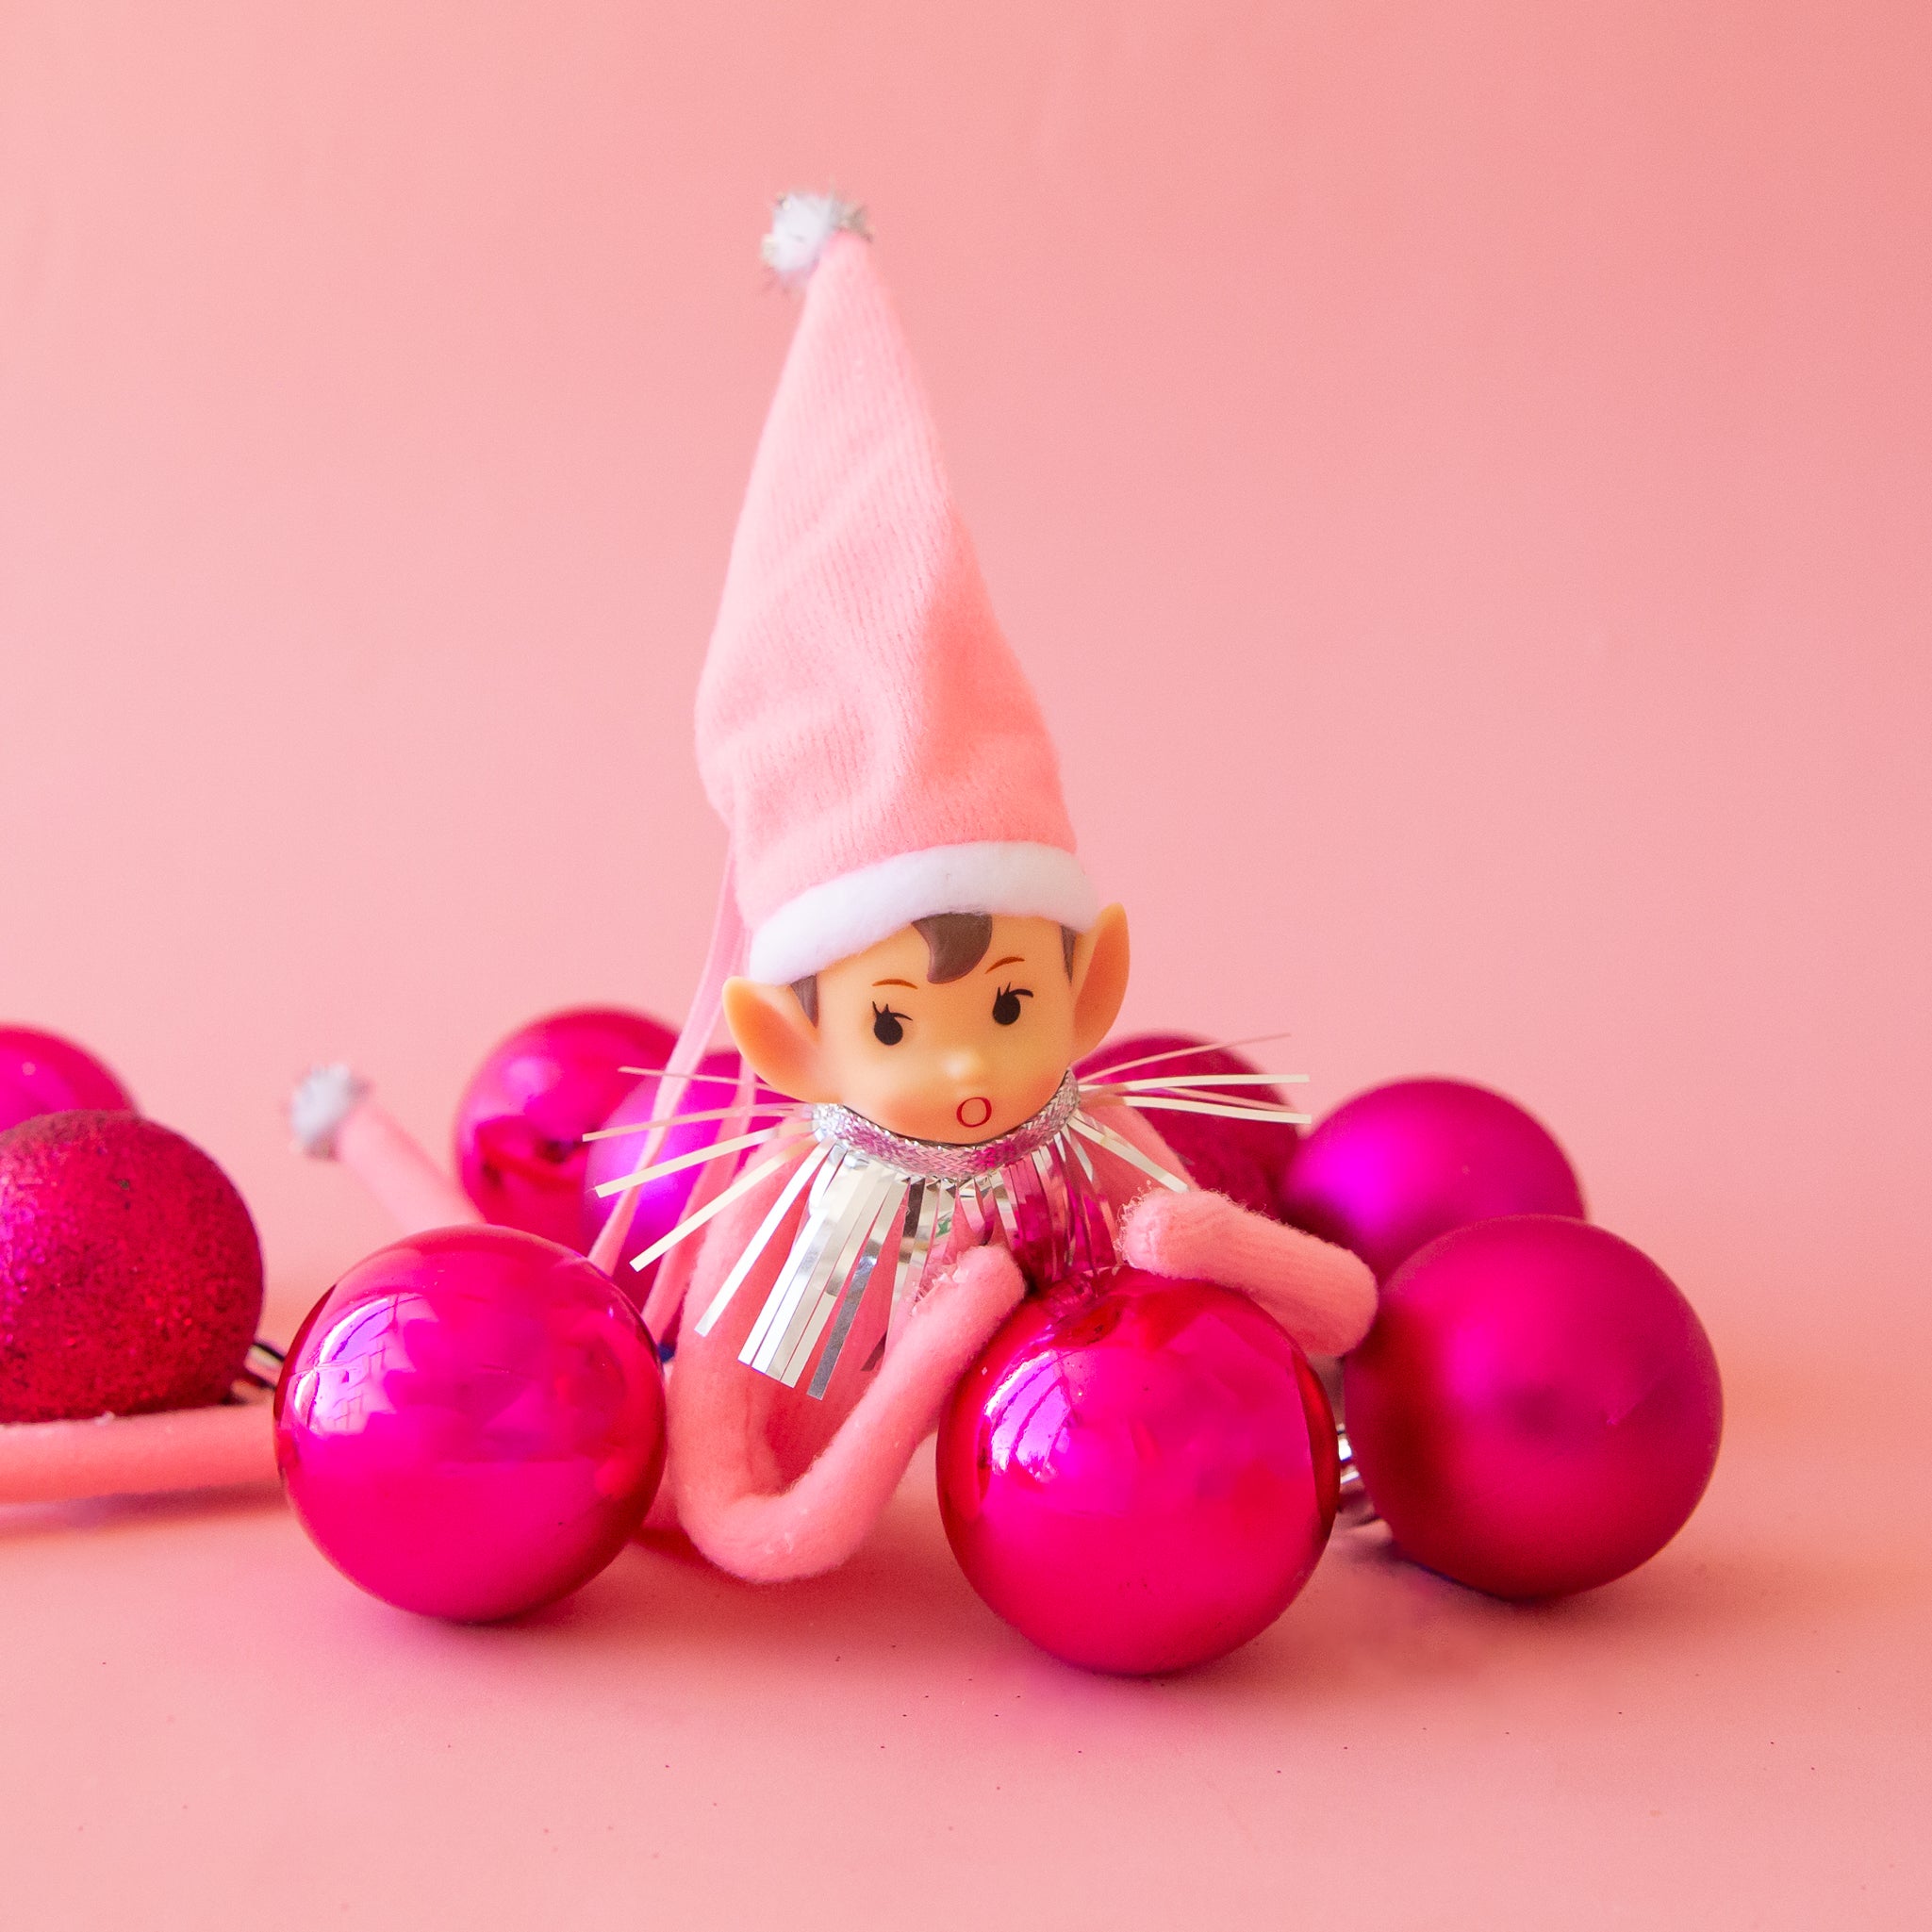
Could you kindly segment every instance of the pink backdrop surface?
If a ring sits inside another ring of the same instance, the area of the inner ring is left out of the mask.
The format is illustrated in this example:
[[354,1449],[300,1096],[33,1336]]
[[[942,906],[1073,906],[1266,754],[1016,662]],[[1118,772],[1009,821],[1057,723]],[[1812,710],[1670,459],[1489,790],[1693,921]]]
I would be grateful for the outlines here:
[[1506,1611],[1359,1548],[1338,1552],[1280,1627],[1222,1667],[1146,1687],[1082,1678],[1031,1652],[981,1610],[947,1558],[921,1465],[874,1550],[839,1578],[761,1595],[641,1547],[564,1610],[494,1632],[414,1624],[338,1583],[271,1495],[0,1514],[0,1858],[12,1924],[1920,1924],[1928,1773],[1926,1345],[1932,669],[1932,19],[1921,6],[1122,6],[281,8],[0,2],[0,1014],[74,1033],[235,1174],[263,1229],[277,1332],[386,1229],[343,1177],[288,1155],[278,1102],[311,1058],[350,1057],[433,1143],[483,1048],[537,1010],[596,999],[677,1014],[698,966],[722,847],[691,765],[689,708],[737,501],[791,318],[754,259],[771,191],[830,182],[867,200],[998,603],[1056,728],[1089,868],[1137,922],[1130,1021],[1242,1035],[1283,1025],[1318,1108],[1383,1077],[1442,1071],[1503,1086],[1559,1128],[1600,1218],[1664,1264],[1705,1314],[1731,1384],[1731,1435],[1705,1511],[1650,1570],[1568,1607]]

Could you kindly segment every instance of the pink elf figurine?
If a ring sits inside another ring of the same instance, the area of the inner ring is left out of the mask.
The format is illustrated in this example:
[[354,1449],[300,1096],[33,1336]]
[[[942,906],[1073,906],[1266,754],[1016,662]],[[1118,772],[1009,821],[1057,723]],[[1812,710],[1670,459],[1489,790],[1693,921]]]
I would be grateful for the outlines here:
[[[1078,860],[1050,737],[995,616],[945,476],[928,407],[857,211],[825,196],[784,200],[764,256],[803,296],[801,317],[756,454],[697,703],[697,751],[706,792],[731,832],[731,852],[706,974],[663,1084],[671,1109],[722,1018],[747,1069],[730,1104],[695,1102],[721,1127],[683,1222],[636,1263],[664,1256],[644,1315],[669,1353],[668,1509],[708,1559],[746,1579],[775,1580],[828,1571],[862,1544],[961,1377],[1032,1283],[1129,1264],[1245,1292],[1311,1353],[1339,1354],[1362,1337],[1376,1310],[1372,1274],[1351,1254],[1196,1189],[1139,1110],[1251,1111],[1184,1078],[1122,1066],[1083,1086],[1071,1070],[1115,1023],[1130,971],[1126,916],[1099,899]],[[297,1135],[314,1152],[339,1151],[409,1219],[474,1220],[464,1199],[339,1070],[305,1083]],[[669,1120],[652,1127],[592,1258],[613,1266]],[[754,1074],[792,1104],[754,1107]]]

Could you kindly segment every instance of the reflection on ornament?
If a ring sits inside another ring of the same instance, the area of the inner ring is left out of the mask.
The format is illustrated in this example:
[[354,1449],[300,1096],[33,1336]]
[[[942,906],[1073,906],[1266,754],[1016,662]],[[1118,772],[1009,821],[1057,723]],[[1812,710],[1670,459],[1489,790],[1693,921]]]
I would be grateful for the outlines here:
[[487,1220],[573,1247],[580,1240],[581,1200],[587,1156],[584,1136],[605,1122],[636,1083],[633,1068],[663,1065],[675,1039],[672,1031],[647,1016],[617,1009],[576,1009],[547,1016],[517,1030],[492,1049],[467,1086],[458,1106],[454,1131],[455,1156],[461,1186]]
[[1334,1426],[1326,1398],[1296,1344],[1248,1299],[1215,1286],[1127,1270],[1062,1284],[1020,1305],[957,1388],[942,1421],[936,1464],[947,1535],[970,1582],[991,1608],[1043,1648],[1070,1662],[1113,1673],[1146,1674],[1180,1669],[1219,1657],[1267,1628],[1301,1589],[1324,1548],[1335,1515],[1337,1474]]
[[599,1573],[639,1527],[662,1475],[665,1448],[663,1379],[652,1341],[629,1301],[598,1268],[560,1246],[513,1230],[470,1227],[420,1233],[365,1257],[314,1308],[291,1346],[275,1397],[276,1459],[289,1501],[318,1546],[352,1580],[396,1607],[464,1622],[502,1619],[562,1597]]
[[1577,1177],[1561,1148],[1543,1125],[1518,1104],[1489,1089],[1458,1081],[1428,1079],[1392,1082],[1355,1096],[1328,1115],[1304,1138],[1288,1174],[1282,1205],[1286,1220],[1359,1253],[1383,1282],[1416,1249],[1444,1232],[1476,1221],[1510,1214],[1541,1214],[1583,1217],[1586,1210]]
[[1417,1252],[1385,1286],[1375,1329],[1344,1364],[1345,1409],[1349,1439],[1367,1493],[1405,1555],[1443,1575],[1501,1597],[1562,1595],[1610,1581],[1653,1557],[1689,1519],[1713,1470],[1723,1423],[1717,1362],[1698,1318],[1671,1280],[1631,1244],[1574,1218],[1528,1215],[1488,1221],[1452,1232]]

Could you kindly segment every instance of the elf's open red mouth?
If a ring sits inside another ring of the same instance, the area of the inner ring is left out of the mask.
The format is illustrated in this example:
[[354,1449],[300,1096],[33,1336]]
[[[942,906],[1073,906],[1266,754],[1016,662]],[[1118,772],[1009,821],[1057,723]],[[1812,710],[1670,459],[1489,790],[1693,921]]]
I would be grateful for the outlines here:
[[993,1110],[991,1101],[983,1097],[972,1097],[960,1103],[956,1110],[956,1117],[961,1125],[968,1129],[977,1129],[984,1125],[990,1119]]

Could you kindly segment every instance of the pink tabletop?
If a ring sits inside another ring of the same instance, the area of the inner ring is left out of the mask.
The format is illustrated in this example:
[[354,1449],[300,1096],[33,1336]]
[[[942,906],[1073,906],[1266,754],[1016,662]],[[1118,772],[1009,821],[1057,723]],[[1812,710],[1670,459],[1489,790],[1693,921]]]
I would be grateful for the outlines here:
[[272,1493],[4,1515],[7,1637],[0,1691],[12,1756],[0,1783],[9,1925],[757,1926],[1606,1925],[1801,1926],[1920,1924],[1928,1728],[1925,1432],[1900,1380],[1863,1384],[1761,1362],[1736,1377],[1731,1436],[1708,1502],[1681,1539],[1643,1573],[1578,1601],[1526,1610],[1486,1601],[1393,1560],[1372,1532],[1342,1540],[1287,1616],[1247,1650],[1193,1676],[1146,1683],[1093,1677],[1052,1662],[994,1621],[947,1553],[922,1455],[873,1546],[833,1579],[763,1592],[727,1581],[678,1547],[636,1546],[573,1601],[508,1627],[455,1628],[388,1610],[329,1571]]

